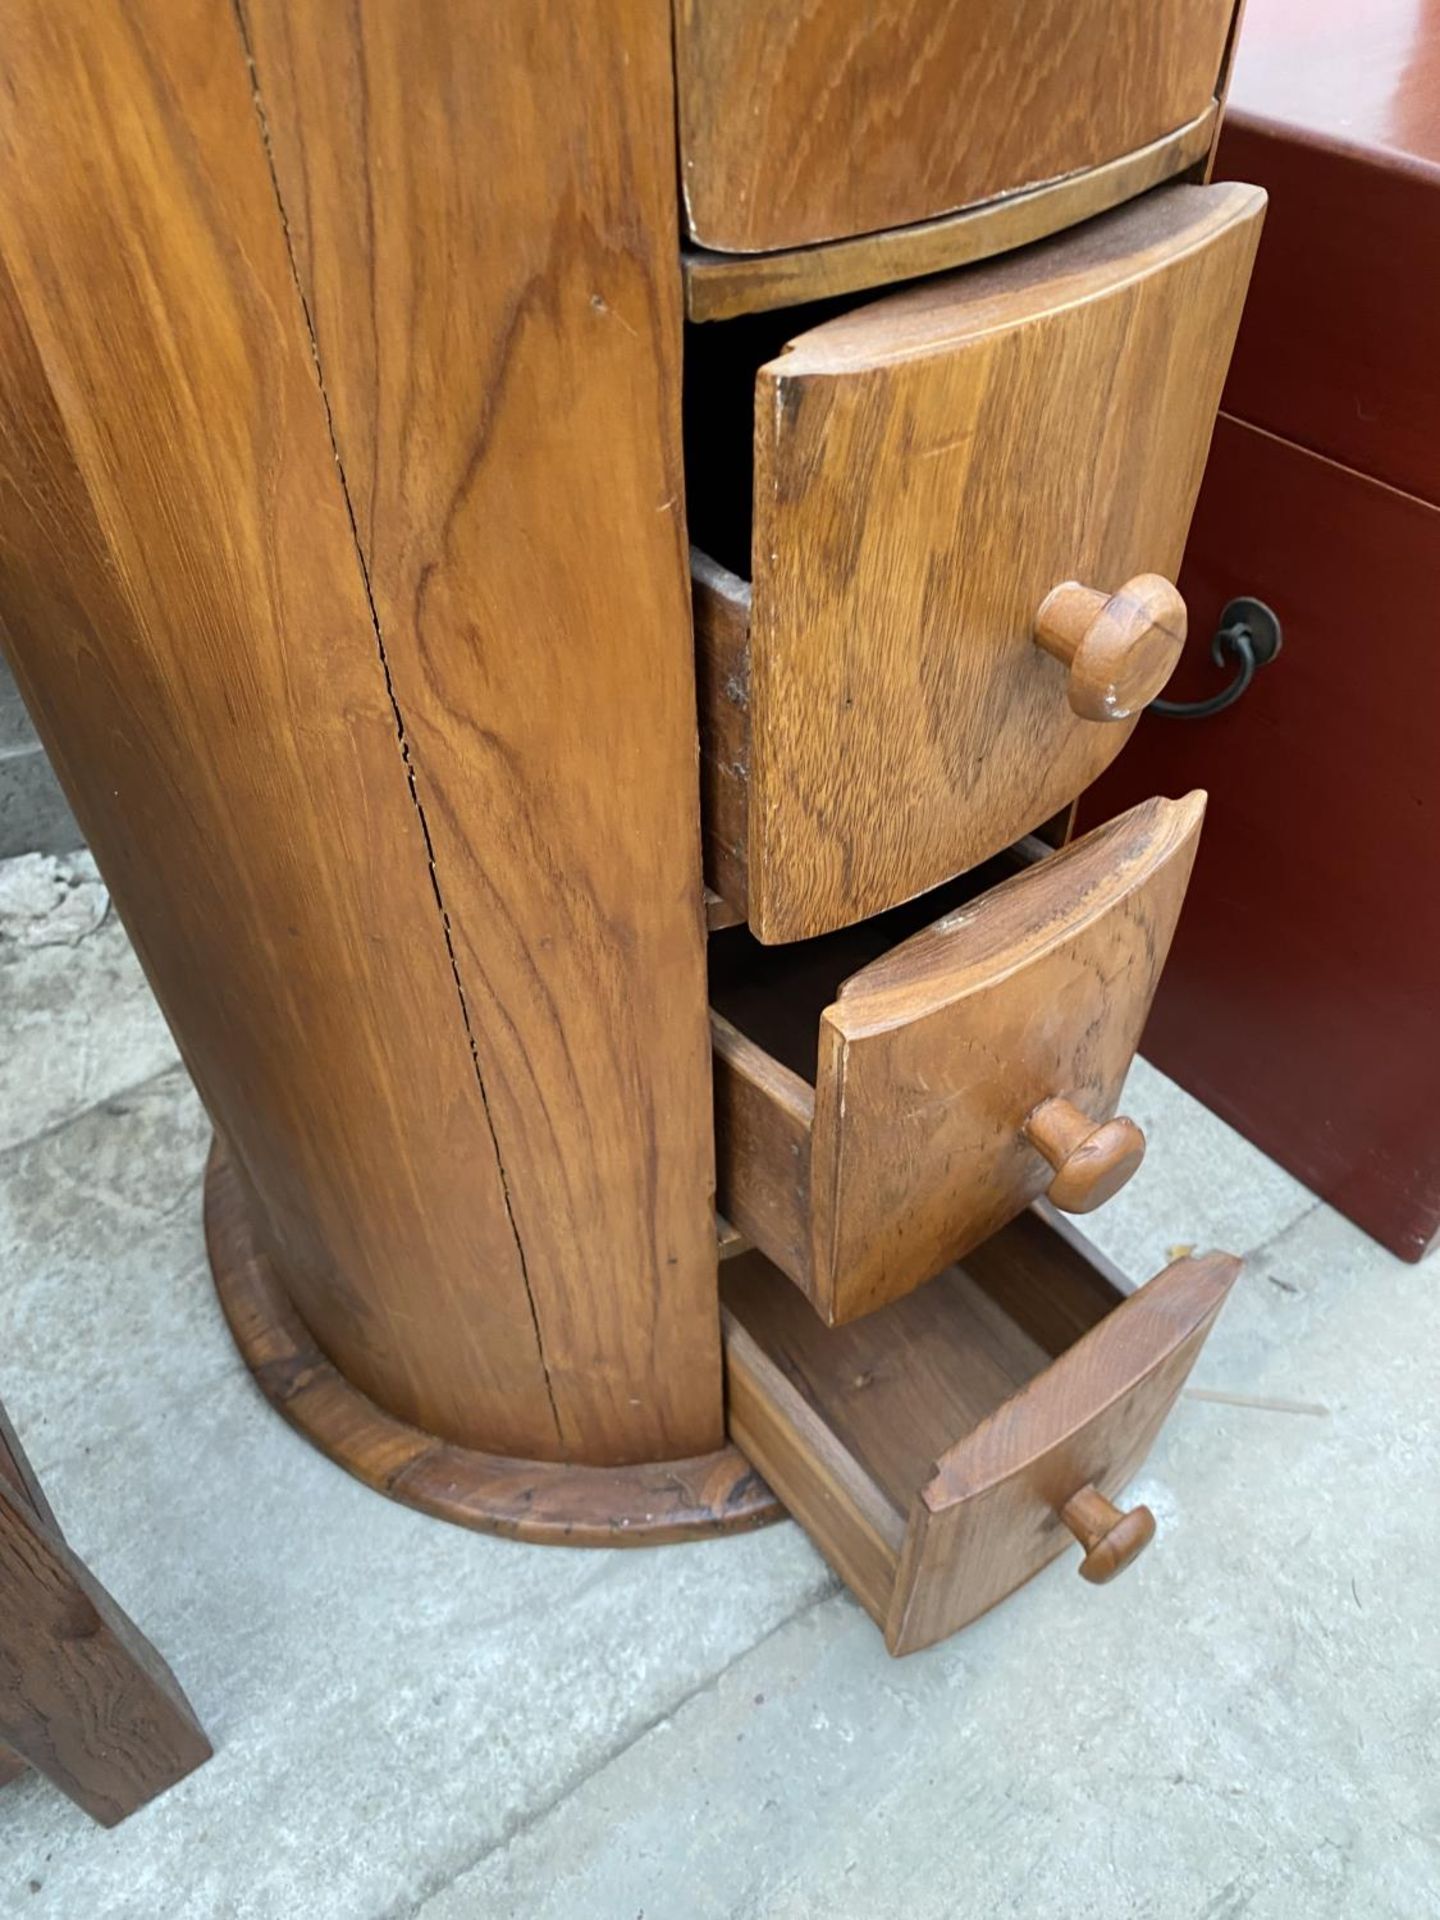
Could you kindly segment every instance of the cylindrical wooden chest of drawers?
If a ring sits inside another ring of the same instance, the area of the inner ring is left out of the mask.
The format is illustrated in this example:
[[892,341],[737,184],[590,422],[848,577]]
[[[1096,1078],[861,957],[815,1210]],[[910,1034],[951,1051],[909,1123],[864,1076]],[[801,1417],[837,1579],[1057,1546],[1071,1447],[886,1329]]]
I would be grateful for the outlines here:
[[1260,228],[1263,194],[1205,182],[1233,26],[1230,0],[892,8],[677,0],[674,21],[640,0],[469,9],[199,0],[90,18],[23,0],[13,11],[0,135],[0,619],[17,674],[216,1127],[207,1205],[213,1265],[232,1327],[265,1393],[338,1461],[382,1490],[452,1519],[540,1540],[663,1541],[797,1513],[904,1652],[970,1620],[1075,1538],[1092,1581],[1128,1566],[1154,1527],[1110,1504],[1164,1417],[1235,1273],[1225,1255],[1180,1262],[1133,1296],[1053,1210],[1098,1206],[1140,1165],[1145,1142],[1116,1107],[1185,893],[1205,796],[1162,796],[1066,847],[1066,810],[1116,754],[1178,657],[1186,620],[1174,583]]

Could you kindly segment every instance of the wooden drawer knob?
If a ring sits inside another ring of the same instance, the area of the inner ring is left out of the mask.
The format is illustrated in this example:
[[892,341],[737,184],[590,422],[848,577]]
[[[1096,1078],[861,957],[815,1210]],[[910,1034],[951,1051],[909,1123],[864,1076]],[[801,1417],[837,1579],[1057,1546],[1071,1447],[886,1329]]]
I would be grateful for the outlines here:
[[1119,1117],[1097,1124],[1065,1098],[1051,1098],[1038,1105],[1024,1123],[1024,1136],[1055,1169],[1055,1178],[1047,1189],[1050,1201],[1064,1212],[1085,1213],[1103,1204],[1126,1184],[1142,1162],[1147,1145],[1142,1131],[1131,1119]]
[[1161,692],[1178,662],[1188,629],[1185,603],[1174,586],[1161,576],[1147,574],[1130,579],[1112,596],[1070,581],[1051,590],[1036,616],[1034,635],[1037,645],[1069,667],[1067,692],[1070,708],[1079,716],[1096,721],[1118,721],[1130,717]]
[[1156,1528],[1152,1512],[1142,1505],[1123,1512],[1089,1484],[1072,1496],[1061,1510],[1061,1518],[1086,1551],[1079,1570],[1082,1577],[1093,1584],[1105,1584],[1127,1568],[1152,1541]]

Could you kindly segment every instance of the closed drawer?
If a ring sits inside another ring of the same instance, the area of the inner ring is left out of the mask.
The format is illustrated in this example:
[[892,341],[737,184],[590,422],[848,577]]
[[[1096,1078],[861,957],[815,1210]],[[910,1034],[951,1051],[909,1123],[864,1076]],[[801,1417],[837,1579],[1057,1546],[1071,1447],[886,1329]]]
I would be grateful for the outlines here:
[[820,324],[754,374],[753,485],[737,484],[733,418],[718,363],[690,366],[690,486],[709,883],[767,943],[807,938],[879,912],[978,864],[1067,805],[1111,761],[1175,663],[1185,636],[1184,608],[1170,583],[1178,570],[1257,239],[1265,196],[1245,186],[1170,189],[1001,263],[929,283]]
[[1148,1543],[1155,1525],[1144,1507],[1123,1514],[1111,1504],[1143,1459],[1184,1383],[1240,1266],[1224,1253],[1179,1260],[1133,1294],[1074,1231],[1030,1211],[928,1286],[851,1327],[826,1330],[764,1257],[749,1252],[722,1268],[730,1432],[882,1628],[892,1654],[913,1652],[966,1625],[1079,1540],[1085,1551],[1080,1572],[1098,1584],[1123,1571]]
[[948,0],[891,0],[878,20],[871,0],[830,0],[808,7],[765,0],[674,0],[683,200],[690,234],[706,247],[744,252],[795,246],[920,221],[1113,161],[1204,115],[1216,93],[1234,0]]
[[994,872],[954,888],[949,911],[925,926],[937,903],[914,904],[859,927],[782,949],[764,949],[741,927],[712,935],[710,957],[719,1207],[724,1215],[797,1284],[826,1323],[846,1322],[906,1293],[984,1239],[1044,1192],[1069,1211],[1086,1211],[1116,1191],[1138,1164],[1145,1144],[1134,1123],[1111,1119],[1175,929],[1203,816],[1203,794],[1149,801],[1025,871],[973,894]]

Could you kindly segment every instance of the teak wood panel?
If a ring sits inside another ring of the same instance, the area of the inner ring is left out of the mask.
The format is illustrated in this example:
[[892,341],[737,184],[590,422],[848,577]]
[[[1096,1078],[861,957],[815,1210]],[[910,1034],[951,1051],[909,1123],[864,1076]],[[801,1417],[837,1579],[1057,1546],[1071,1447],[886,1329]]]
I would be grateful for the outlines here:
[[322,1350],[383,1409],[441,1439],[505,1454],[606,1464],[700,1453],[722,1441],[690,660],[678,456],[679,284],[665,19],[627,0],[516,9],[233,7],[221,0],[79,14],[22,0],[7,19],[0,212],[2,622],[22,686],[201,1090],[240,1167],[275,1266]]
[[[866,1314],[913,1288],[994,1232],[1051,1185],[1055,1173],[1025,1135],[1026,1118],[1047,1099],[1067,1099],[1092,1121],[1109,1120],[1139,1041],[1183,901],[1205,808],[1199,793],[1180,801],[1152,800],[942,917],[843,982],[839,976],[854,937],[844,933],[774,957],[756,948],[754,979],[735,992],[713,983],[719,1205],[724,1215],[804,1290],[820,1316],[831,1325]],[[738,1025],[748,1007],[767,1025],[819,1026],[813,1081]]]
[[778,6],[771,0],[675,0],[682,185],[689,233],[705,247],[742,253],[797,246],[916,222],[1110,162],[1198,118],[1216,94],[1234,0],[884,0],[824,0],[819,4]]
[[[1134,721],[1079,718],[1067,701],[1067,668],[1035,645],[1035,619],[1050,590],[1069,580],[1109,593],[1139,573],[1176,576],[1259,231],[1264,195],[1244,186],[1172,188],[1011,259],[889,297],[812,329],[760,370],[756,387],[752,592],[749,616],[746,895],[750,926],[766,942],[799,939],[857,920],[973,867],[1068,804],[1123,747]],[[707,753],[726,720],[704,715]]]
[[21,2],[6,15],[7,104],[0,118],[0,627],[24,695],[208,1109],[235,1148],[305,1323],[363,1391],[418,1425],[506,1450],[553,1455],[559,1442],[530,1309],[404,764],[232,9],[222,0],[179,0],[160,9],[78,11]]
[[296,10],[281,0],[242,0],[274,162],[389,672],[404,722],[565,1454],[600,1464],[701,1453],[723,1440],[711,1198],[695,722],[679,433],[680,290],[669,37],[662,11],[645,0],[549,0],[544,6],[457,8],[443,0],[359,10],[340,0]]
[[1032,1213],[1019,1218],[968,1259],[910,1297],[851,1327],[826,1331],[759,1254],[728,1261],[722,1273],[731,1433],[883,1629],[892,1654],[913,1652],[965,1626],[1048,1564],[1072,1542],[1060,1512],[1083,1487],[1114,1497],[1137,1469],[1163,1423],[1238,1272],[1238,1262],[1224,1254],[1181,1259],[1127,1298],[1084,1242]]

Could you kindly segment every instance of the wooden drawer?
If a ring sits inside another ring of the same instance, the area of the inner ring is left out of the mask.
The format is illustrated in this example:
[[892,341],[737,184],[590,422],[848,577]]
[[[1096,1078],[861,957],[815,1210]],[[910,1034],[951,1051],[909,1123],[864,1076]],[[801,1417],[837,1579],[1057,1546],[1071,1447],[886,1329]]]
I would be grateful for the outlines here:
[[913,1652],[968,1624],[1078,1540],[1087,1549],[1080,1572],[1100,1584],[1128,1566],[1155,1531],[1148,1509],[1119,1513],[1110,1504],[1146,1455],[1188,1374],[1240,1267],[1225,1254],[1179,1260],[1136,1292],[1057,1218],[1030,1211],[933,1283],[852,1327],[826,1330],[764,1257],[751,1252],[727,1262],[722,1272],[730,1433],[881,1626],[892,1654]]
[[936,900],[911,904],[859,927],[782,949],[763,949],[743,927],[711,936],[710,986],[714,1048],[718,1203],[723,1214],[803,1290],[826,1323],[846,1322],[908,1292],[995,1231],[1044,1191],[1069,1211],[1087,1211],[1119,1188],[1139,1164],[1144,1140],[1131,1121],[1111,1119],[1175,929],[1204,812],[1203,794],[1150,801],[984,892],[991,870],[951,889],[935,922]]
[[1234,0],[932,0],[891,0],[880,19],[867,0],[825,0],[824,5],[780,5],[774,0],[674,0],[683,199],[688,230],[705,247],[743,252],[795,246],[921,221],[1116,161],[1204,115],[1215,98]]
[[1175,187],[1000,263],[924,284],[818,325],[754,372],[753,486],[744,481],[730,395],[715,359],[688,368],[691,510],[709,884],[769,943],[806,938],[881,911],[981,862],[1068,804],[1112,759],[1173,666],[1185,637],[1184,607],[1173,589],[1257,240],[1265,196],[1245,186]]

